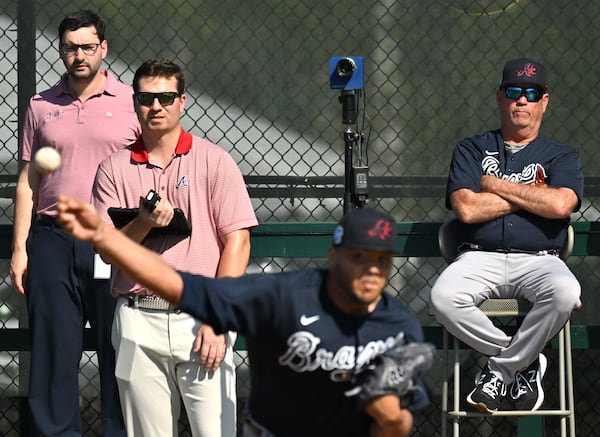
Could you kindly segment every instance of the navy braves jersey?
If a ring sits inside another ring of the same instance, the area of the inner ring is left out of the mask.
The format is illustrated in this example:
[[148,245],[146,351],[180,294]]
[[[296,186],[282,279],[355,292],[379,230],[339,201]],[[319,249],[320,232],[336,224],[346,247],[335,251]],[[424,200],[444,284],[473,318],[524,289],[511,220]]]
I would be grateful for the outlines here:
[[[447,186],[446,205],[450,208],[449,196],[453,191],[464,188],[479,192],[481,176],[490,175],[512,182],[524,184],[544,183],[552,187],[567,187],[575,192],[579,200],[577,210],[583,196],[583,172],[579,156],[575,149],[568,145],[562,144],[550,138],[540,135],[533,141],[516,153],[507,152],[500,129],[468,138],[460,142],[455,148],[451,162]],[[562,247],[565,241],[569,219],[553,219],[543,218],[522,209],[494,220],[477,224],[460,224],[458,232],[458,241],[476,244],[488,249],[517,249],[531,251],[558,249]]]
[[[249,358],[252,389],[248,403],[249,413],[258,422],[277,436],[366,436],[370,420],[367,414],[357,409],[355,397],[346,397],[345,392],[353,387],[350,380],[352,374],[375,356],[390,348],[397,339],[412,342],[423,342],[422,329],[416,317],[401,303],[385,292],[373,313],[359,317],[352,317],[341,312],[330,299],[326,289],[328,271],[315,269],[273,274],[254,274],[236,278],[212,279],[181,273],[185,285],[179,308],[212,326],[216,332],[237,331],[246,337]],[[425,390],[419,381],[422,389],[415,394],[407,407],[414,410],[424,407],[429,402]]]

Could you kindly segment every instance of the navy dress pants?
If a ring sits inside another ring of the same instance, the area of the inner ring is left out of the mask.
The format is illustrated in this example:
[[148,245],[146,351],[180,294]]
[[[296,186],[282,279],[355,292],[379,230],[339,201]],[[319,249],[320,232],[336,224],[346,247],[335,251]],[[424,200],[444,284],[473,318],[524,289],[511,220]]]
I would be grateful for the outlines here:
[[88,319],[94,332],[100,376],[103,436],[126,437],[114,372],[115,356],[111,341],[111,331],[116,299],[109,293],[109,279],[93,279],[93,263],[94,253],[91,245],[74,239],[57,225],[35,222],[32,227],[27,244],[29,262],[25,288],[32,344],[30,377],[28,399],[29,407],[28,434],[32,436],[51,436],[78,437],[82,436],[79,400],[79,364],[82,356],[84,327]]

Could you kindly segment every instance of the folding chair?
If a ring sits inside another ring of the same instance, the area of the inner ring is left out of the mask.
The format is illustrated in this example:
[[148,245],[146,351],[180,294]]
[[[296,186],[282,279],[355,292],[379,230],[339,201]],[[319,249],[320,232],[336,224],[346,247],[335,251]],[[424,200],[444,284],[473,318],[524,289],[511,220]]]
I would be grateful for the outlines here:
[[[453,337],[452,345],[453,359],[453,391],[452,408],[448,409],[448,400],[449,335],[446,329],[443,329],[443,354],[442,419],[442,437],[447,436],[447,420],[451,419],[453,426],[453,437],[460,437],[460,419],[472,417],[505,416],[560,416],[561,437],[567,437],[567,421],[569,426],[569,437],[575,437],[575,422],[570,321],[569,320],[557,335],[558,341],[559,409],[542,409],[535,411],[498,411],[491,414],[475,411],[461,409],[460,398],[460,341]],[[489,317],[522,317],[526,315],[532,305],[529,301],[514,299],[488,299],[478,307]],[[439,246],[441,255],[448,264],[454,261],[457,251],[456,229],[459,223],[458,219],[452,219],[441,226],[438,235]],[[569,225],[567,240],[559,254],[560,259],[566,260],[572,251],[574,240],[574,229]]]

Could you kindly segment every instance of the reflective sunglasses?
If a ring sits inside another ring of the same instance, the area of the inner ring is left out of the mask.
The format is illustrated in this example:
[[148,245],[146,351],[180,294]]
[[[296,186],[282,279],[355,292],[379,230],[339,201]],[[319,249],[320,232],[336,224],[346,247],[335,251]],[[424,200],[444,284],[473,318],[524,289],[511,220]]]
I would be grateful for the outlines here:
[[513,100],[518,100],[523,94],[528,102],[537,102],[543,97],[544,91],[539,88],[535,87],[530,87],[526,88],[515,86],[508,86],[504,87],[504,91],[507,98]]
[[137,100],[141,105],[148,106],[153,106],[154,99],[158,99],[159,103],[163,106],[167,106],[173,104],[175,98],[181,96],[181,94],[176,92],[163,92],[159,93],[143,92],[136,92],[135,95]]
[[101,43],[88,43],[90,44],[75,45],[67,44],[61,45],[60,50],[64,55],[72,55],[77,53],[80,48],[84,54],[90,56],[95,54],[99,47]]

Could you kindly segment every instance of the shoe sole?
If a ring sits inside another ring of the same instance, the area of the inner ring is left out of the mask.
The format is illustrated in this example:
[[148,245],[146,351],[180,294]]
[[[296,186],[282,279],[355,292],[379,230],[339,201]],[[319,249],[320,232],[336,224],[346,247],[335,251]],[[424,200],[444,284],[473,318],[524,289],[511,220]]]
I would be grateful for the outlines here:
[[488,414],[492,414],[496,412],[498,411],[496,410],[492,410],[488,409],[486,404],[479,402],[481,403],[478,403],[468,402],[471,407],[481,412]]
[[538,398],[536,402],[531,411],[535,411],[539,409],[543,403],[544,399],[544,392],[542,386],[542,380],[545,374],[547,367],[547,359],[543,354],[539,354],[539,370],[536,376],[536,382],[538,393]]
[[473,394],[473,390],[467,397],[466,400],[469,405],[470,406],[482,412],[487,414],[491,414],[497,412],[497,408],[496,410],[492,410],[488,408],[486,404],[482,402],[477,402],[473,401],[471,395]]

